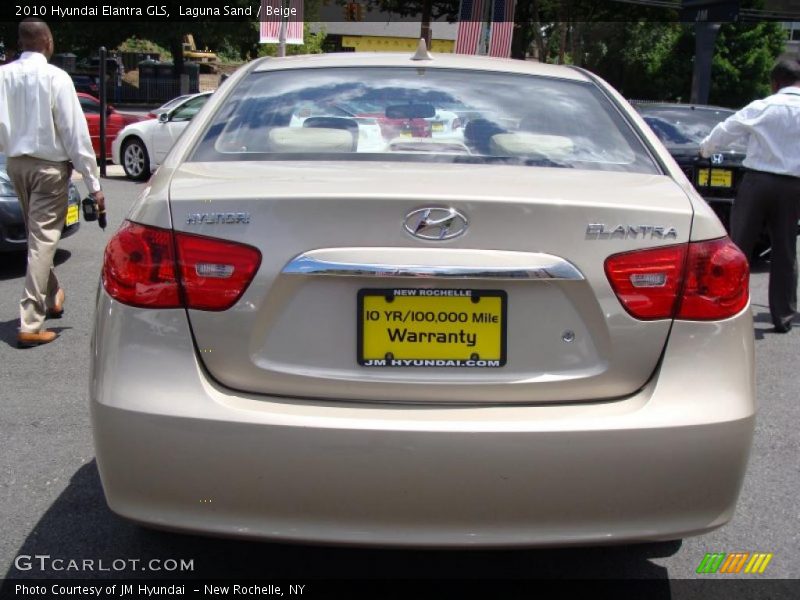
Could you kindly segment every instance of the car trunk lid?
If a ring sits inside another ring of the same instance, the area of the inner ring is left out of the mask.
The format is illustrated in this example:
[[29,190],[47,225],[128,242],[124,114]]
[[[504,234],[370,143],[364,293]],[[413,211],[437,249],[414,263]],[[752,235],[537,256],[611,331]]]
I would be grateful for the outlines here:
[[[259,270],[242,298],[226,312],[188,310],[200,360],[212,376],[225,386],[251,393],[343,401],[465,403],[549,403],[619,398],[639,390],[655,372],[672,320],[637,321],[622,308],[604,273],[605,258],[616,253],[688,242],[692,216],[690,201],[667,176],[533,167],[415,163],[385,163],[253,161],[223,163],[186,163],[177,170],[171,182],[171,206],[175,230],[237,241],[257,248],[263,256]],[[449,239],[422,239],[412,234],[422,209],[455,210],[467,220],[466,231]],[[446,362],[456,358],[491,363],[469,365]],[[380,318],[370,323],[368,311],[377,311]]]

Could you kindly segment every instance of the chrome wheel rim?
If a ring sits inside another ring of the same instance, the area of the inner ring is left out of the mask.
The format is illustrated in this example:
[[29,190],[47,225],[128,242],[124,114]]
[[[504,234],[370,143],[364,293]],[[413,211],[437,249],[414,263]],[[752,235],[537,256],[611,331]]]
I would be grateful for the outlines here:
[[128,174],[135,177],[141,175],[144,169],[144,164],[145,160],[143,148],[137,143],[131,143],[126,147],[124,155],[124,165]]

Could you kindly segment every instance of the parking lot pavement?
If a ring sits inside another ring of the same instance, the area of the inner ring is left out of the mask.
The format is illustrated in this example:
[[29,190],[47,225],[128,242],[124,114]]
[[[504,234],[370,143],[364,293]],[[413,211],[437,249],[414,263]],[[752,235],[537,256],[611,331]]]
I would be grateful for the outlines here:
[[[762,264],[752,275],[753,309],[755,315],[759,414],[749,469],[734,521],[709,535],[680,541],[606,548],[546,549],[515,551],[421,551],[330,548],[210,539],[146,530],[114,516],[105,505],[93,453],[87,401],[89,348],[95,297],[104,246],[144,186],[128,181],[112,170],[104,182],[110,226],[104,233],[93,223],[82,223],[80,233],[63,241],[57,257],[57,269],[67,294],[64,319],[53,323],[62,337],[52,344],[24,351],[15,348],[18,300],[24,280],[24,258],[0,255],[0,435],[3,450],[0,454],[0,572],[8,577],[332,577],[484,577],[507,578],[554,577],[646,578],[664,582],[665,598],[681,579],[723,577],[695,574],[706,552],[765,552],[774,554],[764,578],[800,578],[797,554],[800,540],[798,451],[800,447],[800,376],[796,361],[800,353],[800,328],[787,335],[771,334],[766,301],[766,273]],[[108,566],[114,559],[187,559],[193,561],[193,570],[184,572],[144,571],[126,562],[123,571],[68,572],[27,566],[16,557],[38,555],[67,559],[103,559]]]
[[[125,175],[123,167],[120,165],[114,164],[109,162],[106,166],[106,174],[107,178],[116,179],[124,179]],[[78,183],[82,181],[82,176],[76,172],[73,176],[73,181],[79,186],[79,190],[83,193],[87,191]]]

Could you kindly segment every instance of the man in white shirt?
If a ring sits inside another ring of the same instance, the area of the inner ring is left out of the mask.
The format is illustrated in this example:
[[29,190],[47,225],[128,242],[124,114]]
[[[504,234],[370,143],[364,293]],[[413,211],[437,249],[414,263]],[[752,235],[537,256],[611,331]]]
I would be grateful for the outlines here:
[[747,155],[743,163],[747,170],[740,184],[731,215],[731,238],[749,258],[766,221],[772,246],[769,285],[769,306],[776,333],[786,333],[791,329],[797,302],[797,270],[796,243],[800,213],[800,61],[797,55],[784,55],[778,59],[771,73],[772,96],[753,102],[716,126],[701,143],[701,156],[708,157],[718,149],[738,140],[747,140]]
[[20,326],[17,341],[21,348],[53,342],[57,334],[44,328],[44,319],[62,317],[65,294],[53,271],[53,260],[66,218],[70,161],[81,174],[100,211],[105,211],[105,200],[97,174],[97,166],[86,122],[71,79],[66,72],[47,63],[53,52],[53,38],[48,26],[39,19],[26,19],[19,24],[18,46],[24,51],[18,60],[0,68],[0,152],[7,155],[7,170],[18,194],[28,234],[28,261],[24,293],[20,305]]

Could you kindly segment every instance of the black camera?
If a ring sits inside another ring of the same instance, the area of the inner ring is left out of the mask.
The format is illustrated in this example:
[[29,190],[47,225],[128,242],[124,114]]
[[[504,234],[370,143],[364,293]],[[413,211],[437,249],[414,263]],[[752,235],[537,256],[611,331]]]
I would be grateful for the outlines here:
[[100,211],[96,202],[92,196],[88,196],[82,200],[82,208],[85,221],[98,221],[99,226],[103,229],[105,229],[107,224],[105,210]]

